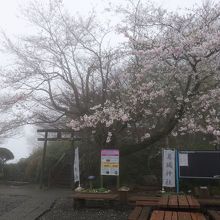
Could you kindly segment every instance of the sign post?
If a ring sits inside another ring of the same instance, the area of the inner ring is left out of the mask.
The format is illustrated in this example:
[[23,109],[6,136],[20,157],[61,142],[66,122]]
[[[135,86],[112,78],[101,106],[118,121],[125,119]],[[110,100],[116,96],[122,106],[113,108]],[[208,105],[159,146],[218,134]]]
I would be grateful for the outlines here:
[[176,152],[176,192],[179,193],[179,151],[178,150],[174,151]]
[[162,187],[171,187],[169,188],[175,187],[175,154],[175,150],[163,150],[163,154],[162,169]]
[[110,149],[105,149],[101,150],[101,187],[103,187],[103,176],[117,176],[117,187],[119,187],[119,150],[114,149],[108,150]]

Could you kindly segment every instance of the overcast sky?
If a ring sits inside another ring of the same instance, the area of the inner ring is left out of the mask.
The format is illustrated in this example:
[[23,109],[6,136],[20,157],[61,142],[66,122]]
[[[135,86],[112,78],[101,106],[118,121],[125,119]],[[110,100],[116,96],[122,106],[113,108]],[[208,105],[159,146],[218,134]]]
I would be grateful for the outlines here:
[[[21,6],[29,2],[31,0],[2,0],[0,3],[0,28],[6,32],[15,35],[20,35],[27,32],[27,26],[21,18],[19,11]],[[37,145],[36,140],[36,129],[26,126],[18,136],[7,139],[1,146],[8,148],[12,151],[15,156],[14,162],[18,161],[20,158],[27,157],[33,149]],[[82,15],[86,15],[91,9],[95,9],[99,16],[104,16],[103,12],[105,8],[109,7],[110,4],[115,5],[123,0],[63,0],[64,4],[68,11],[73,14],[77,13]],[[151,0],[158,5],[163,7],[169,10],[177,10],[180,8],[187,8],[191,7],[196,4],[202,4],[202,0]],[[0,53],[0,58],[2,61],[3,57]]]

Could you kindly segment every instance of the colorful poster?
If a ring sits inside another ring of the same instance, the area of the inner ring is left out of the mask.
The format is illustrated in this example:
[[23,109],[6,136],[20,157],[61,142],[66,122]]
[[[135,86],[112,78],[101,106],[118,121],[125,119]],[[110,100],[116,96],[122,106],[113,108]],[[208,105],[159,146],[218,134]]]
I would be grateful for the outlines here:
[[163,179],[162,186],[165,187],[175,187],[175,151],[173,150],[163,150],[163,162],[162,160]]
[[109,150],[105,149],[107,150],[101,150],[101,175],[108,175],[119,176],[119,150]]

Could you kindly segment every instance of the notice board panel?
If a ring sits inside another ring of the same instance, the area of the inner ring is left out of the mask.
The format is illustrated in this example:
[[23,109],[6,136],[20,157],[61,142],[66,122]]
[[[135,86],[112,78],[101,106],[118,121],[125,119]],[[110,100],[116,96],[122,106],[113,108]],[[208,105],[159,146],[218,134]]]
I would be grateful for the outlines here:
[[199,178],[216,179],[220,179],[220,151],[180,151],[179,154],[179,174],[180,178]]
[[101,175],[106,175],[119,176],[119,150],[113,149],[104,149],[102,150],[101,151]]

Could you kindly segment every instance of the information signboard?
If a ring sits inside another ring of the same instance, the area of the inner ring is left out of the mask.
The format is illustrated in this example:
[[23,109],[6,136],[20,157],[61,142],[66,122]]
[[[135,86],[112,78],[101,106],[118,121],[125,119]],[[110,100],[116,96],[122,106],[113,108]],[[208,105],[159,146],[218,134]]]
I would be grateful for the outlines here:
[[180,178],[197,178],[216,179],[220,179],[220,151],[180,151],[179,154],[179,174]]
[[101,151],[101,175],[106,175],[119,176],[119,150],[111,149],[112,150],[106,149],[102,150]]

